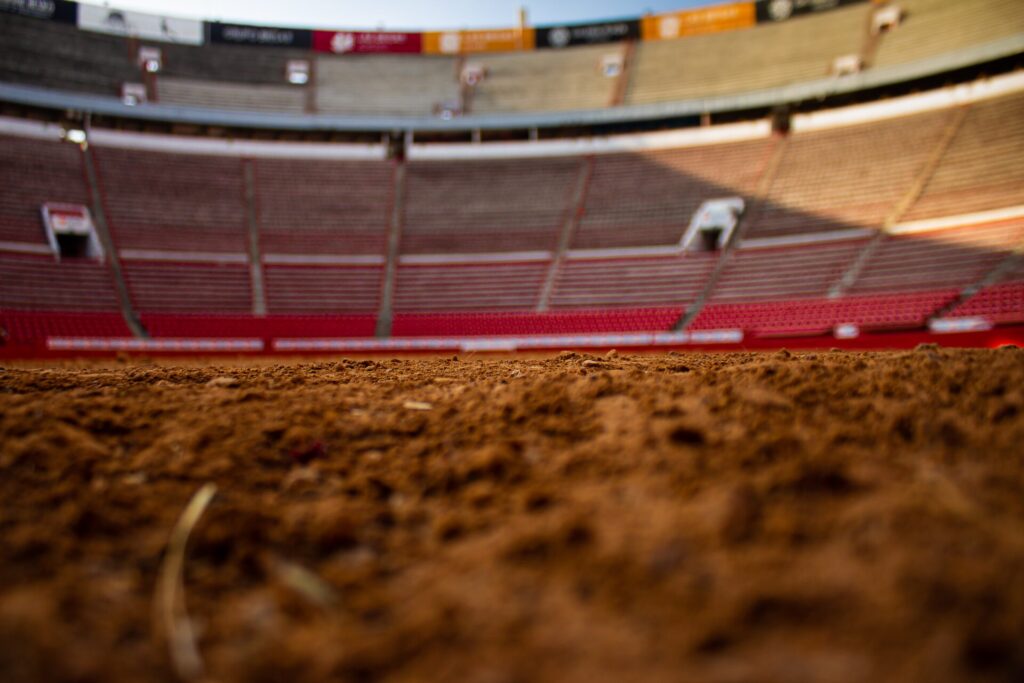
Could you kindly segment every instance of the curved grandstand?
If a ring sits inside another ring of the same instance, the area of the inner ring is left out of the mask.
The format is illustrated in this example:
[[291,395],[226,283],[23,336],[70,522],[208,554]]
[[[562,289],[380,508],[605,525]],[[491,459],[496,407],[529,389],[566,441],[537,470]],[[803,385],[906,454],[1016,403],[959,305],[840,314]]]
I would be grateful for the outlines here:
[[118,25],[105,9],[71,3],[6,3],[0,16],[0,101],[0,317],[8,349],[19,351],[203,347],[236,351],[691,344],[887,344],[933,332],[1013,330],[1024,318],[1024,75],[1017,68],[1024,45],[1024,5],[1014,0],[795,3],[792,14],[773,13],[764,2],[739,3],[596,25],[414,34],[307,31],[166,20],[123,12]]

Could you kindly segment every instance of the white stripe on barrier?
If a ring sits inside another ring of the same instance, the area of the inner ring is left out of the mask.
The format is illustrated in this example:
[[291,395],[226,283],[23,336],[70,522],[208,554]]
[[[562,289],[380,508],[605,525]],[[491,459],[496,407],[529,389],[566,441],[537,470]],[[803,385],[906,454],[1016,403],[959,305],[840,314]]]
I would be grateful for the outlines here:
[[1024,90],[1024,73],[1018,72],[946,87],[941,89],[886,99],[879,101],[804,114],[795,115],[791,122],[791,130],[798,134],[805,132],[834,128],[849,125],[869,123],[897,117],[950,108]]
[[466,352],[475,351],[513,351],[517,350],[517,342],[513,339],[494,339],[488,338],[477,340],[464,340],[460,345],[461,350]]
[[665,131],[534,141],[523,141],[480,143],[415,143],[408,149],[408,158],[413,161],[426,160],[521,158],[569,156],[588,154],[605,154],[691,147],[768,138],[771,134],[771,123],[765,120],[705,127],[696,127]]
[[6,241],[0,241],[0,251],[6,252],[27,253],[46,255],[53,255],[54,249],[47,244],[40,244]]
[[123,249],[118,252],[122,260],[135,260],[158,261],[218,263],[229,263],[248,264],[249,256],[245,253],[223,252],[183,251],[134,249]]
[[[282,352],[367,351],[490,351],[549,350],[569,348],[650,347],[696,344],[735,344],[743,341],[743,332],[737,329],[688,332],[670,332],[486,337],[417,337],[378,339],[368,338],[290,338],[274,339],[271,349]],[[48,337],[47,349],[61,351],[215,352],[258,352],[266,349],[263,340],[255,338],[224,339],[218,338],[180,338],[154,339],[79,337]]]
[[8,117],[0,117],[0,133],[21,137],[58,141],[63,140],[63,127],[55,123],[40,122]]
[[[582,249],[570,249],[565,252],[568,260],[597,260],[622,258],[645,257],[678,256],[685,253],[679,243],[668,245],[661,245],[641,247],[606,248]],[[686,229],[681,228],[681,233]]]
[[92,129],[89,134],[90,143],[98,146],[162,152],[226,156],[321,160],[386,160],[387,148],[384,144],[332,143],[270,141],[209,138],[99,129]]
[[981,317],[964,317],[962,318],[941,318],[930,321],[929,326],[930,331],[937,334],[989,331],[993,327],[993,323],[988,319]]
[[777,237],[759,238],[742,240],[738,245],[738,249],[778,248],[777,247],[824,243],[868,238],[877,232],[868,228],[861,229],[850,229],[826,232],[809,233]]
[[271,254],[264,254],[262,258],[264,264],[305,265],[383,265],[386,261],[385,256],[376,254],[362,255],[307,254]]
[[851,323],[845,323],[834,326],[833,335],[836,339],[853,339],[860,336],[860,329],[858,325]]
[[706,343],[740,343],[743,339],[743,331],[739,329],[727,329],[725,330],[715,330],[695,331],[690,333],[690,341],[695,344]]
[[1024,218],[1024,205],[1016,205],[1011,207],[958,215],[925,219],[897,224],[892,226],[886,230],[889,234],[900,235],[942,230],[942,229],[966,227],[972,225],[1020,218]]
[[404,265],[437,265],[460,264],[484,264],[491,263],[548,261],[553,257],[553,253],[549,251],[521,251],[519,252],[450,253],[446,254],[408,254],[399,256],[399,264]]
[[244,352],[263,351],[265,347],[263,340],[254,338],[223,339],[222,338],[154,339],[77,337],[48,337],[47,348],[51,350],[96,351],[171,351],[194,352]]
[[735,344],[743,341],[743,332],[736,329],[691,332],[622,333],[604,334],[459,337],[418,337],[379,339],[355,338],[312,339],[274,339],[272,347],[274,351],[291,352],[316,351],[429,351],[433,350],[488,351],[547,350],[571,348],[643,347],[674,346],[690,344]]

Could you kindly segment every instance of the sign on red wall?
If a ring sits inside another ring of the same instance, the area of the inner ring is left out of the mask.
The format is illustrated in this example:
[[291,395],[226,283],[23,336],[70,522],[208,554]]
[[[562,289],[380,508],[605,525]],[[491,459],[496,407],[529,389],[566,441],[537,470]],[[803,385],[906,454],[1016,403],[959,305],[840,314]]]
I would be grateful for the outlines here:
[[313,46],[315,51],[339,54],[394,53],[420,53],[422,49],[422,33],[335,31],[317,31],[313,33]]

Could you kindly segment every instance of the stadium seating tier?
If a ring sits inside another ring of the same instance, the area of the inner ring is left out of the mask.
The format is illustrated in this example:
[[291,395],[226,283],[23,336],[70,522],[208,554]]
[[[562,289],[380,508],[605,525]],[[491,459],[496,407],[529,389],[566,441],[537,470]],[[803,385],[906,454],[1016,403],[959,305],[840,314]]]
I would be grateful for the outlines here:
[[308,254],[383,255],[390,220],[394,190],[394,168],[389,162],[359,161],[272,159],[253,159],[255,186],[256,220],[259,227],[261,248],[264,254]]
[[47,243],[40,212],[42,204],[52,202],[85,205],[90,203],[82,165],[81,152],[77,146],[65,143],[0,135],[0,241],[7,241],[43,245]]
[[94,154],[107,217],[114,242],[119,249],[245,253],[247,249],[245,221],[245,191],[241,163],[237,158],[211,155],[183,154],[92,146],[90,152]]
[[472,160],[461,162],[412,162],[408,164],[403,219],[402,254],[425,254],[534,251],[555,249],[561,228],[573,210],[574,193],[584,165],[580,159],[569,157],[507,160]]
[[106,265],[91,259],[68,259],[59,262],[51,256],[0,253],[0,307],[27,310],[83,311],[114,311],[118,309],[113,277]]

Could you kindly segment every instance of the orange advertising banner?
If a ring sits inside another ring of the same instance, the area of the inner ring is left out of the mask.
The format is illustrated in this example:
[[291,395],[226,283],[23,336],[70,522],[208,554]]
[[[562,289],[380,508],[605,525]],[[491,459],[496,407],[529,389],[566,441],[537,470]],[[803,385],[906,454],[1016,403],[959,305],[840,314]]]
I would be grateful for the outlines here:
[[641,19],[641,34],[643,40],[664,40],[702,34],[740,29],[754,26],[756,22],[755,3],[751,1],[713,6],[690,10],[686,10],[656,15],[646,16]]
[[516,28],[506,29],[471,30],[436,32],[428,32],[423,34],[423,52],[429,54],[464,54],[490,52],[507,52],[533,49],[535,44],[535,30],[531,28],[522,29]]

